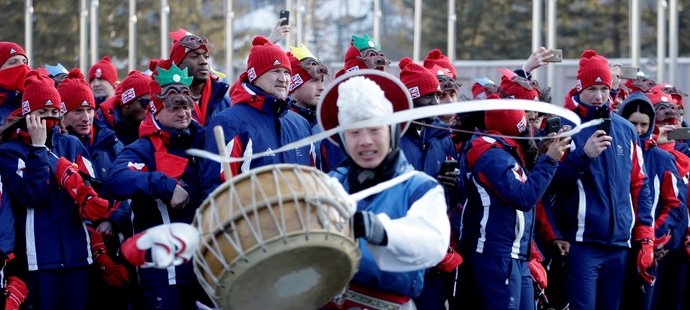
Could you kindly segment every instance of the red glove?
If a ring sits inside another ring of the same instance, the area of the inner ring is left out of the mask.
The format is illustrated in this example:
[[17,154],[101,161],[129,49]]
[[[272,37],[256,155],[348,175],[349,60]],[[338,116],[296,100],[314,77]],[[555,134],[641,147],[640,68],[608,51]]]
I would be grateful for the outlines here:
[[98,196],[91,186],[86,185],[83,179],[77,169],[77,165],[69,161],[63,157],[59,157],[56,167],[56,177],[60,186],[66,189],[69,194],[78,204],[80,217],[87,220],[96,221],[103,218],[107,218],[112,211],[108,209],[108,202]]
[[654,261],[654,228],[647,226],[636,226],[633,232],[634,239],[640,242],[641,247],[637,259],[637,270],[644,281],[651,285],[653,285],[655,281],[655,277],[647,273],[647,269],[653,265]]
[[103,271],[102,276],[107,284],[112,287],[120,287],[125,283],[129,282],[128,273],[124,266],[114,263],[107,254],[107,250],[100,234],[95,230],[91,232],[91,249],[97,264]]
[[95,222],[100,219],[107,219],[114,210],[109,208],[109,204],[107,200],[100,198],[91,186],[84,186],[79,189],[75,200],[79,205],[79,215],[84,219],[90,220]]
[[440,270],[447,273],[453,271],[457,267],[462,264],[463,260],[460,254],[454,251],[452,247],[448,247],[447,253],[443,259],[436,267]]
[[18,310],[20,306],[25,300],[27,296],[28,291],[26,285],[22,280],[14,276],[10,276],[12,277],[8,277],[6,286],[2,293],[6,296],[5,305],[5,310]]
[[[121,247],[121,252],[128,262],[135,266],[145,268],[152,267],[162,269],[172,266],[176,266],[191,261],[192,256],[199,246],[200,238],[199,232],[192,225],[184,223],[171,223],[156,226],[139,233],[124,241]],[[146,261],[147,253],[150,254],[150,261]]]
[[548,285],[548,280],[546,271],[543,265],[536,259],[531,259],[528,263],[529,267],[534,283],[537,284],[539,289],[542,290],[546,289]]

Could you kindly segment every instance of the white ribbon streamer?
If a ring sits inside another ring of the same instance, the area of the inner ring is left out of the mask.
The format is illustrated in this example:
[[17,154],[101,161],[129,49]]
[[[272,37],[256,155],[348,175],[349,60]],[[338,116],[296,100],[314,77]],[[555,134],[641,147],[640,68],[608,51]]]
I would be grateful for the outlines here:
[[[603,119],[597,119],[581,124],[579,116],[570,110],[549,103],[519,99],[491,99],[487,100],[476,100],[434,105],[396,112],[391,115],[373,118],[357,122],[345,127],[338,126],[334,128],[285,145],[277,149],[265,152],[255,153],[246,157],[234,157],[224,158],[215,153],[198,149],[187,149],[187,154],[198,157],[209,159],[220,163],[229,162],[240,162],[268,156],[306,146],[349,129],[363,128],[409,122],[413,120],[435,116],[460,113],[496,110],[517,110],[534,111],[559,116],[573,123],[575,127],[571,130],[552,137],[557,138],[572,136],[585,128],[598,125],[603,122]],[[512,136],[501,136],[510,138]]]

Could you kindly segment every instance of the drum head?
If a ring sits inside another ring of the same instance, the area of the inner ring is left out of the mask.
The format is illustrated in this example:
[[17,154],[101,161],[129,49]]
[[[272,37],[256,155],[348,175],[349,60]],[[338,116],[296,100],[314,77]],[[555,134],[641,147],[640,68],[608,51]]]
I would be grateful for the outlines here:
[[[219,279],[220,286],[216,289],[219,305],[223,309],[273,309],[277,307],[285,309],[315,309],[327,303],[345,287],[358,267],[359,252],[356,244],[351,240],[343,238],[341,246],[334,246],[334,242],[321,242],[326,236],[312,235],[309,241],[302,236],[297,236],[285,243],[281,240],[271,245],[267,252],[259,251],[249,256],[247,261],[236,262],[234,273],[227,273]],[[330,235],[329,240],[340,236]],[[349,253],[342,250],[350,248]]]

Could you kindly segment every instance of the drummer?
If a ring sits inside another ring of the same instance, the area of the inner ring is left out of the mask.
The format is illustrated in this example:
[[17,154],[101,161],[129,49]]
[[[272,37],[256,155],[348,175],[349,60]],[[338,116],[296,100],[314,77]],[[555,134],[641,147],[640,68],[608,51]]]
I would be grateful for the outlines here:
[[[181,70],[169,60],[160,61],[149,84],[152,99],[148,106],[145,120],[141,124],[139,130],[140,138],[128,146],[119,154],[108,173],[104,186],[110,188],[118,200],[131,199],[132,220],[133,230],[135,234],[161,224],[178,223],[191,224],[194,215],[202,200],[198,159],[186,154],[185,150],[189,148],[202,148],[204,134],[203,127],[194,121],[191,116],[195,99],[189,88],[193,78],[188,76],[187,69]],[[165,269],[147,269],[139,268],[137,277],[129,277],[140,280],[135,299],[142,302],[134,308],[149,309],[195,309],[195,301],[199,300],[207,304],[211,303],[196,280],[192,263],[188,262],[178,266]],[[141,254],[143,260],[146,255]]]
[[[446,213],[446,202],[443,189],[434,178],[415,170],[407,161],[399,148],[400,137],[408,126],[407,123],[346,130],[334,138],[346,155],[346,162],[329,174],[343,183],[345,190],[352,194],[410,172],[411,178],[357,203],[357,210],[353,217],[355,237],[359,239],[362,256],[359,268],[346,291],[325,308],[374,307],[374,299],[383,300],[392,307],[403,305],[400,309],[415,309],[412,299],[422,292],[425,269],[434,266],[444,258],[449,244],[450,228]],[[325,131],[339,125],[347,127],[358,121],[390,115],[394,112],[412,108],[412,102],[406,89],[394,76],[374,70],[359,70],[346,74],[335,80],[326,92],[318,107],[319,123]],[[357,302],[352,301],[355,294]]]

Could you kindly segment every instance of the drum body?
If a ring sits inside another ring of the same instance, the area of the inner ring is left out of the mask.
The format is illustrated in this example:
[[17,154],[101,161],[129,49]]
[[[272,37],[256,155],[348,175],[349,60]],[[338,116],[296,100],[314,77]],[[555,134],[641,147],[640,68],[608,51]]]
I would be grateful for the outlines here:
[[194,256],[195,271],[200,282],[217,306],[226,309],[315,309],[329,301],[342,291],[357,270],[361,253],[352,235],[350,213],[323,179],[328,176],[317,170],[303,166],[282,164],[258,168],[233,178],[216,189],[197,211],[194,222],[201,235],[200,246]]

